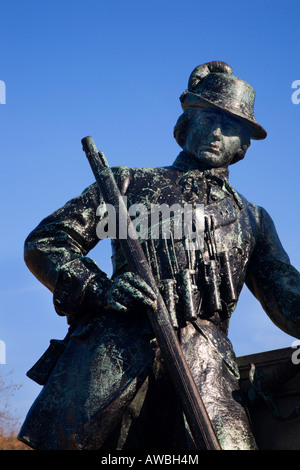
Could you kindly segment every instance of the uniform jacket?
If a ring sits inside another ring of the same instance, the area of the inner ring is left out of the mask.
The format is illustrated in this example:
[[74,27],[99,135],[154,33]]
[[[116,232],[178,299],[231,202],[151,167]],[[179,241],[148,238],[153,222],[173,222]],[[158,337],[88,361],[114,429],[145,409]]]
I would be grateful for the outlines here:
[[[185,292],[181,289],[178,293],[176,313],[180,331],[188,331],[182,335],[183,345],[199,387],[204,390],[213,409],[216,401],[225,405],[223,412],[217,411],[216,419],[223,415],[231,427],[242,420],[239,410],[234,411],[237,402],[228,405],[228,401],[238,388],[239,375],[234,353],[227,335],[229,320],[245,282],[274,323],[288,334],[300,339],[299,273],[291,264],[281,244],[270,216],[265,210],[249,202],[229,185],[227,170],[221,169],[201,172],[186,165],[183,152],[172,166],[160,168],[139,168],[115,167],[113,171],[122,194],[126,195],[128,207],[141,202],[150,209],[152,204],[204,204],[204,229],[202,250],[186,251],[185,240],[143,239],[143,246],[158,282],[173,278],[186,269],[192,270],[198,320],[194,322],[195,329],[184,328],[187,323],[183,314],[183,300]],[[83,193],[43,220],[25,241],[25,259],[29,268],[40,281],[53,292],[54,304],[57,313],[68,316],[71,322],[91,314],[91,320],[78,326],[42,391],[29,412],[20,432],[21,439],[38,449],[99,448],[134,396],[152,366],[154,353],[149,348],[150,328],[146,316],[138,314],[123,319],[104,310],[105,294],[113,282],[87,254],[98,244],[97,226],[106,214],[96,184],[92,184]],[[222,308],[215,313],[211,303],[215,293],[205,270],[214,254],[218,257],[226,252],[234,294],[226,292],[226,276],[221,268],[215,285],[220,295]],[[117,241],[112,240],[113,278],[129,269]],[[205,361],[207,362],[207,373],[202,371]],[[213,388],[218,382],[223,390]],[[201,358],[194,357],[197,349]],[[210,373],[212,382],[206,384]],[[175,416],[171,408],[171,420]],[[181,428],[173,424],[174,429]]]
[[[300,323],[299,292],[300,280],[298,271],[290,264],[289,258],[282,246],[271,218],[265,210],[249,202],[232,188],[228,181],[226,170],[206,171],[188,170],[175,162],[173,166],[165,168],[141,168],[115,167],[114,172],[122,193],[126,195],[128,207],[133,204],[142,203],[150,208],[151,204],[167,204],[171,207],[173,203],[204,204],[204,214],[208,219],[213,215],[215,245],[218,252],[228,251],[233,280],[238,296],[245,282],[274,323],[285,332],[295,337],[300,338]],[[103,296],[111,281],[87,255],[99,242],[96,231],[104,211],[99,209],[102,200],[96,184],[92,184],[79,196],[71,200],[63,207],[42,221],[28,237],[25,243],[25,259],[29,268],[40,281],[54,293],[54,302],[57,312],[70,314],[85,310],[99,308],[105,301]],[[157,265],[152,269],[158,269],[160,279],[172,278],[171,268],[162,240],[155,240],[154,245],[156,253]],[[116,240],[112,241],[113,278],[128,269],[125,259]],[[187,252],[181,242],[176,244],[179,267],[185,268],[188,264]],[[227,308],[221,323],[225,332],[228,327],[228,320],[237,302],[232,302]],[[104,289],[93,290],[93,280],[96,276]],[[207,246],[204,242],[204,257],[207,257]],[[202,273],[199,271],[200,284]],[[201,266],[201,259],[196,267]]]

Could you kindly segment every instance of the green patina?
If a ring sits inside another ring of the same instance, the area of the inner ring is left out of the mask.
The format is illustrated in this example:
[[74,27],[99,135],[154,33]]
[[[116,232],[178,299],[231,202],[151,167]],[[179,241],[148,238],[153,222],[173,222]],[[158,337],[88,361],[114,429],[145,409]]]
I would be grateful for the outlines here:
[[[127,197],[128,205],[143,204],[147,207],[149,218],[152,205],[192,205],[194,212],[198,204],[204,206],[203,243],[196,251],[187,249],[187,235],[175,239],[173,231],[170,239],[143,237],[142,247],[160,292],[168,309],[173,327],[222,449],[257,449],[247,416],[245,399],[239,388],[239,375],[235,355],[228,337],[229,321],[245,282],[275,324],[288,334],[300,338],[300,310],[299,305],[300,277],[281,245],[272,220],[265,210],[248,201],[228,183],[228,167],[244,157],[252,139],[264,139],[267,133],[256,121],[253,110],[255,92],[249,84],[234,76],[228,64],[215,61],[196,67],[190,77],[187,90],[180,97],[183,111],[174,128],[174,136],[182,150],[172,165],[160,168],[115,166],[113,172],[121,193]],[[53,292],[54,305],[58,314],[66,316],[71,329],[63,342],[52,342],[48,351],[30,372],[31,377],[45,386],[33,405],[20,431],[20,438],[36,449],[166,450],[173,451],[194,449],[193,435],[182,411],[184,397],[177,395],[164,357],[146,314],[155,315],[157,311],[157,295],[146,282],[130,270],[119,241],[112,240],[113,277],[109,278],[87,254],[97,245],[96,226],[105,217],[105,207],[96,184],[92,184],[80,195],[42,221],[25,241],[25,259],[28,266],[41,282]],[[252,381],[259,388],[259,382]]]

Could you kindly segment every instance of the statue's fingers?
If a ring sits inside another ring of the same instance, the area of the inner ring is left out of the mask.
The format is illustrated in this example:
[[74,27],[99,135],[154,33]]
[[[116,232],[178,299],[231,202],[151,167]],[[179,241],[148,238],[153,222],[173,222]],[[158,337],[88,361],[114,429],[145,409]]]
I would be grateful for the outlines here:
[[115,288],[111,290],[107,298],[107,302],[109,307],[117,311],[125,313],[132,302],[132,301],[128,295],[122,290],[121,291],[118,285],[118,288]]
[[124,277],[129,284],[137,289],[154,301],[156,300],[156,295],[153,291],[151,287],[139,276],[138,275],[134,275],[131,273],[125,273],[129,276]]
[[134,287],[134,285],[130,283],[125,283],[120,284],[120,289],[122,289],[122,292],[128,296],[133,300],[144,304],[149,307],[154,308],[152,309],[156,308],[156,296],[153,296],[152,290],[151,292],[151,296],[146,295],[145,292],[140,291],[140,288]]
[[109,308],[114,310],[120,313],[127,313],[128,309],[127,307],[120,303],[112,299],[109,301],[108,301],[107,305]]

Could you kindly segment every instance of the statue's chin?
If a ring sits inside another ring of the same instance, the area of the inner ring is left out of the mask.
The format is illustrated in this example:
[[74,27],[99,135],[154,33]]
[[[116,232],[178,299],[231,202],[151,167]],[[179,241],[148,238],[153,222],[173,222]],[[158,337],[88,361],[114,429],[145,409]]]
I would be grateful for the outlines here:
[[217,168],[221,167],[226,166],[228,165],[227,160],[224,156],[223,154],[215,152],[206,151],[200,150],[195,156],[194,154],[194,159],[198,164],[200,167],[207,168]]

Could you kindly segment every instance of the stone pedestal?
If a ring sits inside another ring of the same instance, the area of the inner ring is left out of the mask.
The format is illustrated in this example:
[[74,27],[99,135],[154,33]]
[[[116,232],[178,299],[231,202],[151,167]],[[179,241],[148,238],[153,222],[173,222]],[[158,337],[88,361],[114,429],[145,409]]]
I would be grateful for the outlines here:
[[[276,350],[245,356],[239,357],[238,361],[241,377],[241,388],[246,393],[248,392],[250,385],[249,377],[250,363],[256,364],[254,366],[265,374],[273,374],[279,369],[284,372],[286,370],[291,369],[291,363],[295,370],[296,374],[278,387],[273,396],[273,401],[282,417],[288,417],[300,404],[300,365],[293,366],[292,359],[292,354],[298,351],[293,348],[283,348],[285,349]],[[251,416],[254,432],[258,445],[261,450],[300,450],[300,417],[287,421],[278,419],[274,417],[265,402],[259,400],[251,409]]]

